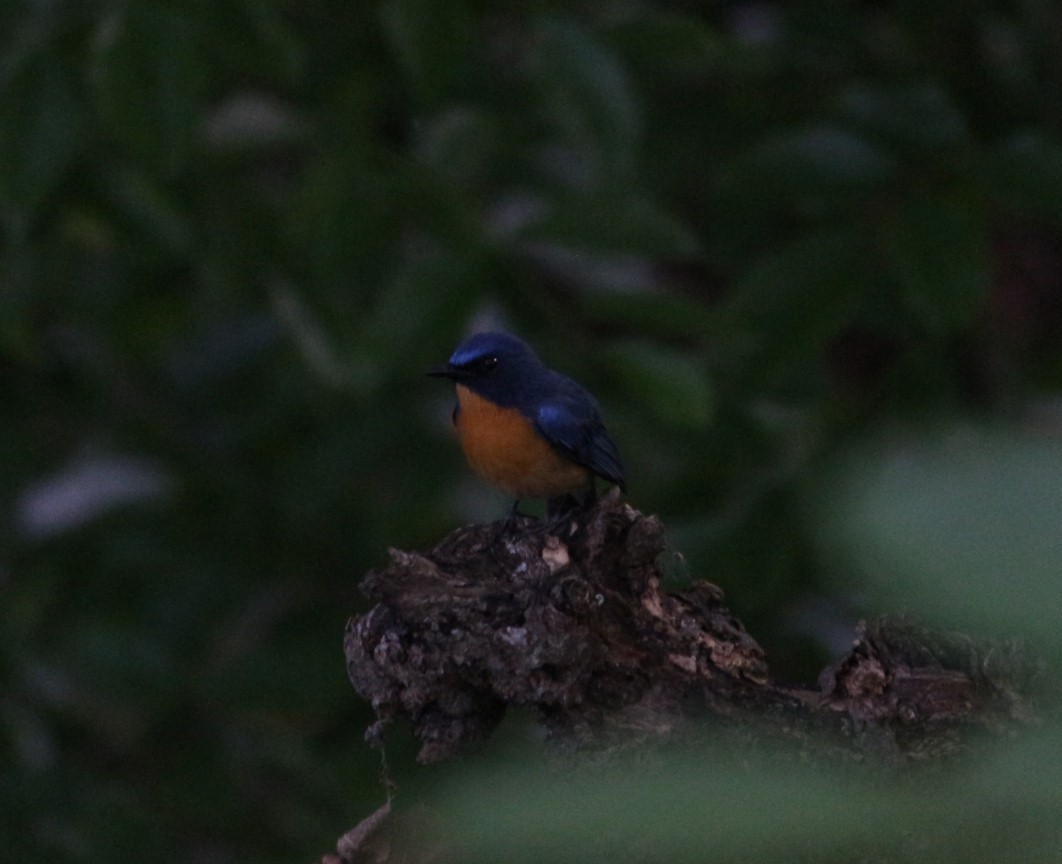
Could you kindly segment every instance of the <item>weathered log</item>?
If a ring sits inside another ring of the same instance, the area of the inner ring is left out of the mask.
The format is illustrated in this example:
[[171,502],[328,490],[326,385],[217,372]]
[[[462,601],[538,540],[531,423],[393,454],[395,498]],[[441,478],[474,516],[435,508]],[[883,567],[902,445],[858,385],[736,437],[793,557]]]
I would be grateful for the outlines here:
[[[851,651],[821,673],[816,687],[795,687],[773,678],[763,650],[725,606],[721,588],[696,580],[682,590],[665,591],[662,576],[671,555],[661,522],[626,505],[614,492],[560,526],[522,517],[513,524],[471,525],[457,530],[427,553],[391,550],[389,566],[366,575],[361,587],[376,606],[347,625],[345,648],[349,677],[358,693],[371,702],[378,718],[366,735],[379,746],[390,721],[405,717],[422,743],[419,760],[432,762],[458,755],[462,749],[489,736],[510,706],[528,709],[549,731],[552,739],[569,747],[625,749],[656,741],[671,741],[707,722],[726,725],[727,733],[750,740],[791,741],[799,758],[876,760],[889,765],[954,756],[983,734],[1004,731],[1035,716],[1042,666],[1029,658],[1020,643],[982,640],[931,630],[906,619],[884,618],[860,624]],[[433,839],[431,813],[393,814],[386,805],[342,838],[328,864],[423,864],[443,854]]]
[[428,763],[456,755],[462,747],[488,736],[511,705],[531,710],[556,739],[571,744],[632,745],[648,737],[667,736],[700,717],[710,716],[756,728],[754,733],[806,739],[812,730],[834,730],[833,746],[859,750],[860,733],[872,727],[877,753],[884,739],[896,758],[954,750],[973,729],[998,727],[1028,711],[1025,684],[1031,672],[1018,645],[978,644],[964,637],[934,634],[908,621],[883,620],[864,625],[850,653],[821,674],[818,689],[793,687],[772,678],[763,650],[725,606],[722,590],[700,580],[677,592],[661,586],[661,564],[669,553],[663,525],[610,494],[560,527],[523,517],[513,525],[471,525],[456,531],[427,553],[391,551],[391,565],[367,575],[361,588],[377,605],[348,624],[345,645],[349,676],[357,692],[372,703],[378,718],[368,736],[377,741],[392,718],[406,717],[423,744],[419,759]]

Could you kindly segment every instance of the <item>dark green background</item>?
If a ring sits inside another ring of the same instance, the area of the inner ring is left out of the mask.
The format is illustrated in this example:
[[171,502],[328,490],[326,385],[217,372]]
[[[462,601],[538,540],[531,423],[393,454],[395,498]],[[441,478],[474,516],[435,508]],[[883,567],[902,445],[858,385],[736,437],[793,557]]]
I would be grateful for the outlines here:
[[[1033,412],[1041,431],[1058,433],[1048,406],[1062,383],[1062,13],[1057,2],[478,3],[459,0],[154,2],[2,0],[0,13],[0,839],[14,861],[311,861],[382,800],[378,758],[360,740],[370,713],[347,685],[340,643],[347,616],[364,608],[356,583],[391,547],[424,547],[464,520],[502,516],[507,503],[472,480],[447,429],[450,393],[424,376],[474,324],[510,327],[595,392],[627,464],[631,503],[664,519],[691,573],[715,580],[785,674],[810,681],[862,614],[894,610],[819,545],[817,505],[839,457],[866,442],[994,419],[1019,424]],[[997,480],[1016,494],[1059,455],[1052,450]],[[408,743],[391,754],[397,774],[414,775]],[[984,500],[1013,503],[989,483]]]

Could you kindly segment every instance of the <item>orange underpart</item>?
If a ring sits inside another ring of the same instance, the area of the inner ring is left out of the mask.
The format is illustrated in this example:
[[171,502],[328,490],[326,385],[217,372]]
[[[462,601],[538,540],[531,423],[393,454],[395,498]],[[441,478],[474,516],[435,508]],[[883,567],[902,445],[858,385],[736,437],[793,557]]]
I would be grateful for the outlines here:
[[533,424],[516,409],[500,407],[478,395],[465,386],[458,384],[456,388],[460,407],[455,420],[462,447],[472,468],[486,480],[516,498],[551,498],[587,487],[592,479],[588,469],[565,458],[535,431]]

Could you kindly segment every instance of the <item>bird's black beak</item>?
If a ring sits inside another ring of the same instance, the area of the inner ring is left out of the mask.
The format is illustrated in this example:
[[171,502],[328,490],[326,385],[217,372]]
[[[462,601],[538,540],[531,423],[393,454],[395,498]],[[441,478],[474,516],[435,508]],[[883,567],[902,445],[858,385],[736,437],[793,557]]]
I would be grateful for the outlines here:
[[427,371],[427,375],[431,377],[437,377],[448,378],[452,380],[457,380],[464,377],[461,370],[448,363],[444,365],[433,367]]

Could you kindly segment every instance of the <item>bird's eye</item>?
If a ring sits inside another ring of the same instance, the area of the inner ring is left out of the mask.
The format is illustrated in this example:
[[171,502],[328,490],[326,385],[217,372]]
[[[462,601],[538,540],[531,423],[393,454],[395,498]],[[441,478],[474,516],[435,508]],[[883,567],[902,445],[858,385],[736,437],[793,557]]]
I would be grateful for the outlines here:
[[487,372],[492,371],[498,366],[498,357],[491,355],[482,359],[481,364],[482,369]]

